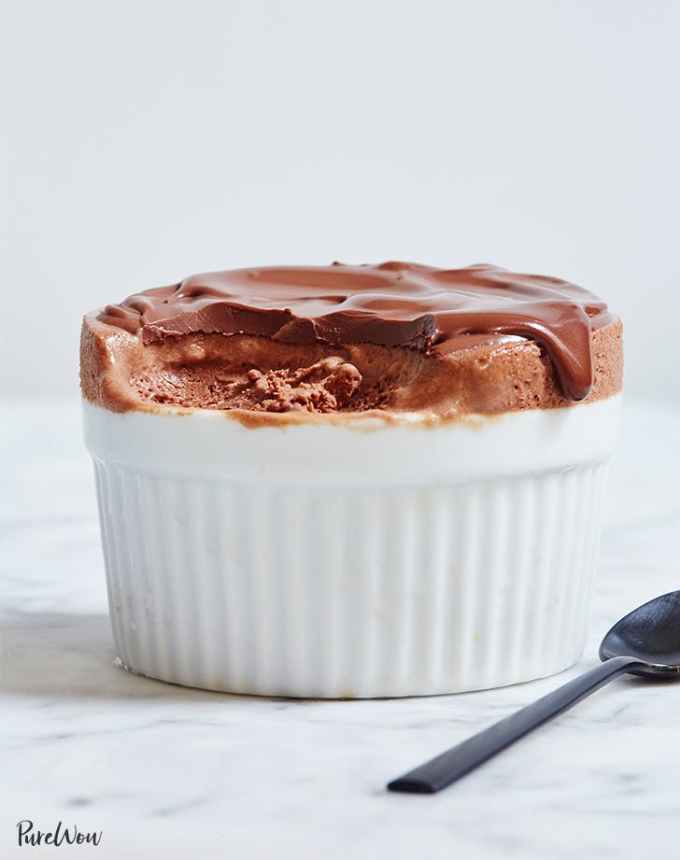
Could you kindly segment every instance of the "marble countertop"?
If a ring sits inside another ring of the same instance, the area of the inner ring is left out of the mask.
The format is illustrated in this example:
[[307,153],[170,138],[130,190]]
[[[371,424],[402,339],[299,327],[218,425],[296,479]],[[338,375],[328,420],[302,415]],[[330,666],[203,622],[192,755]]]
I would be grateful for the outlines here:
[[82,831],[103,831],[100,846],[62,846],[56,857],[271,858],[282,854],[317,860],[361,858],[634,858],[676,843],[680,832],[680,684],[619,679],[447,791],[433,797],[385,793],[385,781],[518,708],[595,663],[599,638],[620,615],[656,594],[680,587],[680,458],[680,411],[642,403],[627,404],[623,444],[613,469],[605,534],[587,650],[578,667],[556,678],[488,692],[390,701],[332,702],[257,699],[183,689],[126,674],[116,666],[109,628],[92,475],[81,441],[78,403],[45,402],[37,405],[3,404],[0,431],[3,482],[0,497],[0,706],[1,719],[0,857],[51,855],[51,848],[16,848],[18,820],[31,819],[42,830],[53,830],[59,820]]

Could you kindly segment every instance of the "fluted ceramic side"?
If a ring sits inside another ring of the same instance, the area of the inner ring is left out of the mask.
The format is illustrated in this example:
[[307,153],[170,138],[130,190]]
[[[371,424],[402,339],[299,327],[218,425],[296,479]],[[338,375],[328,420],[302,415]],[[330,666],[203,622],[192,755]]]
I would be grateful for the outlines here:
[[113,631],[121,661],[133,671],[171,682],[233,692],[316,697],[377,697],[455,692],[523,681],[560,671],[576,661],[583,647],[599,530],[601,497],[606,465],[599,463],[458,485],[385,487],[300,487],[197,477],[164,477],[95,458]]

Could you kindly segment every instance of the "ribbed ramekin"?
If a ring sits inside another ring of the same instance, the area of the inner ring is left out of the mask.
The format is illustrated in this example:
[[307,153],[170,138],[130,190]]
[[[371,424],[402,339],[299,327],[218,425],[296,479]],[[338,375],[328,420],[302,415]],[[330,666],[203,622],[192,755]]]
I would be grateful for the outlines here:
[[248,428],[219,412],[116,414],[85,402],[86,441],[94,458],[113,634],[121,661],[132,671],[174,683],[240,693],[331,698],[399,696],[457,692],[525,681],[561,671],[576,661],[583,647],[600,529],[600,511],[607,461],[616,437],[620,397],[564,409],[521,412],[433,427],[364,423]]

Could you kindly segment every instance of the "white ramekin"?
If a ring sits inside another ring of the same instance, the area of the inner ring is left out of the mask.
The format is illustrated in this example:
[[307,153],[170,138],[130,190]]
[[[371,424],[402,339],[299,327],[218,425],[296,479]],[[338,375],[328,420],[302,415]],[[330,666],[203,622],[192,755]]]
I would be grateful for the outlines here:
[[179,684],[240,693],[309,697],[374,697],[450,693],[525,681],[561,671],[578,660],[584,641],[600,526],[600,508],[607,461],[617,434],[620,401],[618,397],[563,409],[518,412],[438,426],[386,426],[377,422],[249,428],[217,411],[116,414],[86,402],[84,408],[86,442],[94,458],[113,633],[121,661],[133,672]]

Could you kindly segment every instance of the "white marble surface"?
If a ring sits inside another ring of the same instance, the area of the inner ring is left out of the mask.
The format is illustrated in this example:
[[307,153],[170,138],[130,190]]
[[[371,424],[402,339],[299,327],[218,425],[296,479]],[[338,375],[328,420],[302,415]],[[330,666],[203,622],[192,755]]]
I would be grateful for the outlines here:
[[680,832],[680,685],[620,679],[444,793],[431,797],[387,794],[384,781],[544,693],[569,676],[594,664],[598,639],[620,614],[658,593],[680,587],[678,544],[680,537],[680,412],[640,403],[627,405],[624,439],[611,482],[610,504],[588,649],[580,665],[561,677],[500,690],[455,696],[372,702],[306,702],[229,696],[184,689],[131,676],[116,668],[106,609],[103,569],[90,467],[81,445],[78,405],[53,402],[30,407],[19,404],[0,406],[2,488],[0,492],[0,762],[0,857],[53,855],[53,848],[16,848],[16,821],[29,817],[44,831],[58,823],[103,832],[101,846],[61,847],[56,857],[271,858],[282,854],[317,860],[337,858],[621,858],[647,856],[679,842]]

